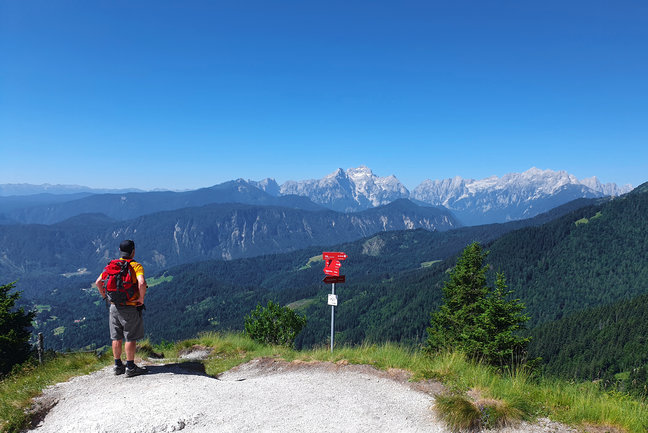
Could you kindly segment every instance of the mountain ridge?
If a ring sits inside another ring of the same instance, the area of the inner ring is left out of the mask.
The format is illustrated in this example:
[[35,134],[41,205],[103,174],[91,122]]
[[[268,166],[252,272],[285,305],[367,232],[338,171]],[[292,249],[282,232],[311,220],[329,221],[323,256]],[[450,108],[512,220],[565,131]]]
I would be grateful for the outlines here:
[[73,194],[91,194],[114,193],[141,192],[145,191],[137,188],[93,188],[81,185],[57,184],[49,184],[9,183],[7,184],[0,184],[0,197],[22,196],[44,194],[60,195]]
[[288,181],[280,186],[272,177],[258,181],[238,179],[209,187],[188,191],[161,191],[94,194],[85,197],[73,196],[40,195],[0,197],[0,223],[7,224],[19,222],[51,224],[82,213],[104,213],[112,218],[123,220],[154,212],[215,203],[232,202],[259,205],[279,205],[302,209],[326,208],[341,212],[356,212],[384,205],[399,199],[408,199],[420,205],[443,207],[452,211],[463,224],[476,225],[529,218],[575,199],[619,195],[631,190],[631,185],[602,184],[595,176],[580,180],[564,171],[541,170],[534,167],[522,173],[510,173],[501,177],[493,176],[479,180],[458,177],[434,181],[427,179],[410,192],[394,175],[382,177],[376,175],[366,166],[344,170],[340,168],[323,178],[299,181]]
[[394,175],[383,177],[376,176],[366,165],[346,170],[340,168],[323,178],[300,181],[288,181],[281,185],[269,178],[259,182],[249,181],[262,189],[266,188],[274,194],[293,194],[307,196],[314,202],[339,211],[351,212],[377,206],[402,198],[407,198],[418,203],[444,207],[450,210],[467,226],[529,218],[542,213],[552,208],[578,198],[592,198],[621,195],[633,189],[630,185],[618,186],[613,183],[603,184],[595,177],[579,180],[565,171],[542,170],[534,167],[522,173],[509,173],[500,178],[495,176],[477,180],[458,177],[434,181],[427,179],[410,192]]
[[102,213],[111,218],[118,220],[126,220],[158,212],[213,204],[234,203],[257,205],[282,206],[305,210],[321,210],[326,208],[311,202],[307,197],[288,195],[274,197],[242,180],[238,179],[209,187],[183,192],[163,191],[145,192],[132,192],[121,194],[96,194],[79,198],[73,196],[73,200],[19,208],[2,209],[3,201],[0,197],[0,213],[10,220],[27,224],[52,224],[63,221],[77,215],[88,213]]
[[[444,231],[459,225],[448,210],[429,207],[421,207],[411,203],[397,202],[362,212],[347,214],[321,208],[307,210],[276,206],[259,206],[236,203],[216,203],[149,214],[126,220],[118,220],[99,213],[91,213],[74,216],[70,219],[49,225],[37,224],[16,224],[9,226],[0,226],[0,272],[13,278],[36,272],[71,272],[79,268],[95,269],[117,253],[117,238],[130,238],[136,241],[141,252],[137,257],[151,271],[182,263],[210,259],[229,259],[297,250],[314,244],[327,245],[369,236],[377,232],[421,228],[432,231]],[[63,262],[69,269],[62,270],[56,266]]]

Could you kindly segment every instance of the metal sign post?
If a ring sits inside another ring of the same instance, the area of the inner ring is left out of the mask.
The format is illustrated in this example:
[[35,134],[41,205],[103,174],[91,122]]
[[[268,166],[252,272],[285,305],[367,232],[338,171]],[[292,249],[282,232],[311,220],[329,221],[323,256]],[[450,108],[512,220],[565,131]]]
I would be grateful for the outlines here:
[[326,283],[332,284],[332,292],[328,297],[328,304],[331,305],[331,333],[330,342],[331,352],[333,352],[334,342],[334,316],[335,306],[337,306],[337,297],[335,294],[335,283],[345,283],[345,276],[339,276],[339,269],[341,266],[341,261],[345,260],[348,256],[344,253],[338,252],[324,252],[323,257],[325,264],[324,272],[327,276],[322,280]]
[[332,304],[333,299],[331,299],[335,297],[335,283],[333,283],[332,286],[332,297],[329,297],[329,302],[331,305],[331,335],[330,339],[331,343],[330,348],[331,346],[331,352],[333,352],[334,342],[334,313],[335,305]]

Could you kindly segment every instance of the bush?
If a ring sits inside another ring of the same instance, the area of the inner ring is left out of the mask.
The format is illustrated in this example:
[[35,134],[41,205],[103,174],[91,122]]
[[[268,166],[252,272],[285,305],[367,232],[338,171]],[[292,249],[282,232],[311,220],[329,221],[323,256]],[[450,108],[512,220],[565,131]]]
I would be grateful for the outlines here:
[[245,316],[245,331],[252,339],[261,343],[287,346],[292,347],[296,337],[306,324],[306,316],[297,313],[287,307],[282,307],[269,300],[267,307],[263,307],[259,304],[249,315]]

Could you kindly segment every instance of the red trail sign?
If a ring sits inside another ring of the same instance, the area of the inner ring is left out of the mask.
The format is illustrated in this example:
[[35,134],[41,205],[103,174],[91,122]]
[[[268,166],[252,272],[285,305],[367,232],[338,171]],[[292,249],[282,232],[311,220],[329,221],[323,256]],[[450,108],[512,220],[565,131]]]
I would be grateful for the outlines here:
[[323,257],[324,263],[325,261],[324,273],[329,276],[340,276],[339,270],[341,266],[341,262],[347,258],[347,254],[340,252],[324,252]]

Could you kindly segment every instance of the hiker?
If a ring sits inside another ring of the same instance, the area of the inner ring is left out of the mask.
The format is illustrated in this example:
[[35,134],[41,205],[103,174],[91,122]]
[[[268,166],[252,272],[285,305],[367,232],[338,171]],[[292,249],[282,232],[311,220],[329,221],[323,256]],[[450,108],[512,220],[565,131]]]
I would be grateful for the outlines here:
[[[144,330],[142,313],[147,286],[142,265],[133,260],[135,252],[135,243],[131,240],[125,240],[120,243],[120,259],[111,261],[98,278],[95,283],[101,295],[106,302],[110,301],[109,310],[109,321],[110,333],[115,364],[113,370],[115,375],[126,374],[127,378],[147,373],[146,368],[137,366],[134,361],[135,357],[137,340],[144,337]],[[125,340],[126,366],[121,360],[123,339]]]

